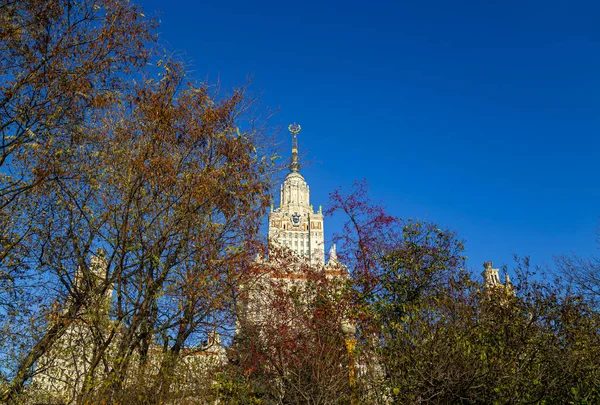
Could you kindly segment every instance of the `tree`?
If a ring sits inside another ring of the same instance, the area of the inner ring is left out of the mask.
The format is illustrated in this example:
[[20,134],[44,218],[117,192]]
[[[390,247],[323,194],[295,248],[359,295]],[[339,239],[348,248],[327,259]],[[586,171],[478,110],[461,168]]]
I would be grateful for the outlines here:
[[222,382],[221,398],[225,403],[308,404],[347,404],[350,400],[350,363],[341,326],[346,320],[347,309],[345,271],[340,267],[337,275],[327,275],[325,268],[312,268],[308,263],[290,258],[289,250],[272,247],[269,253],[269,262],[255,262],[254,273],[256,278],[246,282],[242,291],[243,310],[240,315],[240,328],[231,352],[232,363]]
[[[106,108],[115,102],[115,94],[127,88],[126,76],[145,64],[150,54],[148,43],[154,39],[151,33],[154,22],[143,17],[138,7],[124,1],[25,1],[17,0],[0,5],[0,92],[2,96],[0,103],[0,229],[0,319],[3,329],[11,331],[2,341],[3,346],[13,349],[0,355],[7,366],[2,368],[2,383],[9,386],[8,395],[12,396],[21,391],[25,383],[31,376],[32,368],[38,358],[61,334],[62,327],[57,325],[47,330],[39,322],[49,311],[53,302],[46,297],[44,271],[38,271],[44,249],[54,243],[59,243],[60,237],[46,236],[36,217],[52,216],[45,205],[50,197],[41,196],[37,187],[66,178],[72,179],[81,175],[81,165],[62,164],[59,172],[57,162],[70,153],[71,163],[75,154],[69,152],[86,136],[86,125],[92,112]],[[79,251],[79,260],[72,255],[74,267],[84,264],[85,252]],[[77,299],[72,301],[75,307],[84,304]],[[77,224],[71,223],[67,228],[76,231]],[[11,369],[15,362],[20,364],[16,369]]]
[[[123,74],[129,73],[145,64],[150,54],[147,44],[153,39],[151,30],[156,24],[145,17],[138,6],[119,0],[109,0],[76,2],[68,0],[39,1],[35,0],[17,0],[4,3],[1,7],[0,75],[3,79],[0,85],[0,91],[3,95],[0,105],[1,128],[0,167],[10,162],[9,157],[29,146],[38,145],[42,148],[55,137],[72,135],[72,127],[82,121],[89,110],[111,101],[114,92],[121,90],[127,85]],[[9,189],[4,188],[3,193],[19,191],[31,186],[29,175],[25,178],[16,178]]]
[[[25,386],[40,370],[34,365],[44,363],[46,370],[62,366],[65,340],[83,323],[90,338],[79,373],[74,376],[69,401],[133,401],[122,383],[149,369],[144,391],[152,404],[171,399],[187,354],[202,350],[201,344],[217,325],[230,326],[234,287],[253,254],[259,223],[268,201],[270,160],[263,148],[264,133],[252,113],[253,102],[241,87],[228,96],[219,96],[216,87],[190,82],[182,65],[166,58],[157,63],[159,69],[136,73],[137,80],[128,82],[129,74],[147,60],[146,42],[153,24],[145,20],[137,7],[122,1],[104,2],[16,2],[4,6],[8,38],[2,50],[7,94],[3,124],[3,241],[0,278],[1,328],[14,332],[0,340],[1,359],[5,360],[0,388],[2,397],[12,403],[19,402]],[[89,316],[94,300],[112,293],[113,303],[106,316]],[[91,265],[96,251],[102,252],[102,265]],[[17,73],[10,61],[17,61],[25,76]],[[21,111],[26,103],[31,107],[26,113]]]
[[[367,185],[364,181],[355,183],[348,196],[338,190],[331,194],[331,204],[327,211],[328,214],[343,213],[347,219],[341,234],[334,237],[340,245],[340,256],[343,262],[348,264],[353,275],[354,295],[353,316],[358,325],[362,355],[359,361],[365,370],[362,380],[364,395],[372,401],[388,402],[399,388],[398,379],[406,372],[404,360],[408,354],[401,338],[411,313],[429,300],[440,299],[449,283],[461,276],[464,266],[463,245],[452,232],[439,229],[436,225],[393,217],[387,214],[382,206],[372,203],[368,197]],[[370,391],[380,392],[379,398],[374,398]],[[420,316],[429,316],[425,310]]]
[[590,301],[557,283],[529,277],[528,260],[518,262],[516,284],[489,286],[474,280],[465,269],[462,244],[452,232],[442,230],[433,224],[390,217],[381,206],[369,202],[365,182],[356,184],[348,196],[338,190],[332,194],[330,213],[343,212],[348,218],[343,233],[337,239],[341,245],[340,257],[348,264],[353,275],[353,300],[350,312],[358,324],[361,376],[358,380],[363,403],[592,403],[598,400],[599,367],[597,361],[600,345],[599,318]]

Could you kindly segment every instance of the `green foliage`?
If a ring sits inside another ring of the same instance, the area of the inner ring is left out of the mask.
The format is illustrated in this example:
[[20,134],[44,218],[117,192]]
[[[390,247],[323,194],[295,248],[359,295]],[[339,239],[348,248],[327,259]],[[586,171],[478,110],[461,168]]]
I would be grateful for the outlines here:
[[464,269],[463,243],[451,232],[440,229],[434,224],[388,217],[382,207],[369,203],[364,183],[358,183],[350,195],[334,192],[332,212],[341,211],[350,217],[344,232],[338,239],[344,245],[341,254],[353,267],[354,304],[352,311],[360,327],[359,361],[366,368],[359,382],[363,403],[450,403],[473,404],[538,403],[598,403],[600,390],[600,317],[591,298],[573,292],[569,285],[545,282],[529,277],[528,261],[518,262],[516,271],[519,276],[515,285],[486,286],[474,280]]

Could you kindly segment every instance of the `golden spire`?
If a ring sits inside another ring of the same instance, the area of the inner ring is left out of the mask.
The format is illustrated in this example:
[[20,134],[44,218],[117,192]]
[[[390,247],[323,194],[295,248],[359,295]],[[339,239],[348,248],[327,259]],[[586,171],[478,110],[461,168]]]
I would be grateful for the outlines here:
[[288,130],[293,136],[292,151],[292,155],[291,162],[289,167],[291,172],[298,172],[300,168],[299,160],[298,156],[297,135],[301,130],[301,126],[295,123],[288,126]]

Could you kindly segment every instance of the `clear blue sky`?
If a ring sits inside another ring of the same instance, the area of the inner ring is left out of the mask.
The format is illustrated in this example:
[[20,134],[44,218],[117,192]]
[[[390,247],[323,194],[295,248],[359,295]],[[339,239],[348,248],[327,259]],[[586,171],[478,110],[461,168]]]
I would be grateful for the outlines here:
[[[284,127],[295,120],[304,127],[298,142],[310,161],[302,171],[311,187],[314,206],[326,202],[328,192],[339,186],[349,186],[355,178],[365,178],[371,183],[372,197],[383,202],[394,216],[429,219],[457,231],[466,241],[470,267],[480,272],[483,260],[511,264],[513,253],[530,256],[535,264],[550,263],[554,254],[575,253],[584,255],[597,254],[596,234],[600,213],[600,1],[371,1],[367,2],[275,1],[140,1],[147,15],[161,14],[161,40],[189,60],[198,79],[220,79],[224,85],[242,84],[252,75],[254,89],[263,91],[263,103],[280,109],[274,121]],[[282,138],[282,153],[288,154],[290,140]],[[326,222],[327,234],[335,230],[337,221]]]

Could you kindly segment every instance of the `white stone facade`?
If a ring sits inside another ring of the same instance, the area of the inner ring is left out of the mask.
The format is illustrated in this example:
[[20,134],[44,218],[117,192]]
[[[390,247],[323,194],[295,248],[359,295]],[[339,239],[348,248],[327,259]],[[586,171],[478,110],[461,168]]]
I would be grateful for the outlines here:
[[312,265],[324,265],[324,231],[322,211],[314,212],[310,202],[310,190],[302,175],[297,172],[290,172],[281,186],[279,208],[272,209],[269,215],[269,242],[281,247],[287,247],[299,256],[307,258]]
[[511,287],[510,279],[508,273],[506,276],[505,284],[503,285],[500,279],[499,274],[499,269],[493,267],[492,261],[483,262],[484,270],[482,273],[484,280],[484,284],[486,288],[496,287],[501,286],[507,287]]
[[293,135],[292,159],[289,167],[290,171],[280,188],[280,199],[278,208],[272,208],[269,214],[269,242],[277,246],[288,248],[298,256],[308,259],[309,263],[316,266],[324,265],[324,228],[322,208],[315,212],[310,202],[310,189],[303,176],[299,173],[300,165],[298,159],[297,136],[300,130],[299,126],[292,124],[289,128]]

